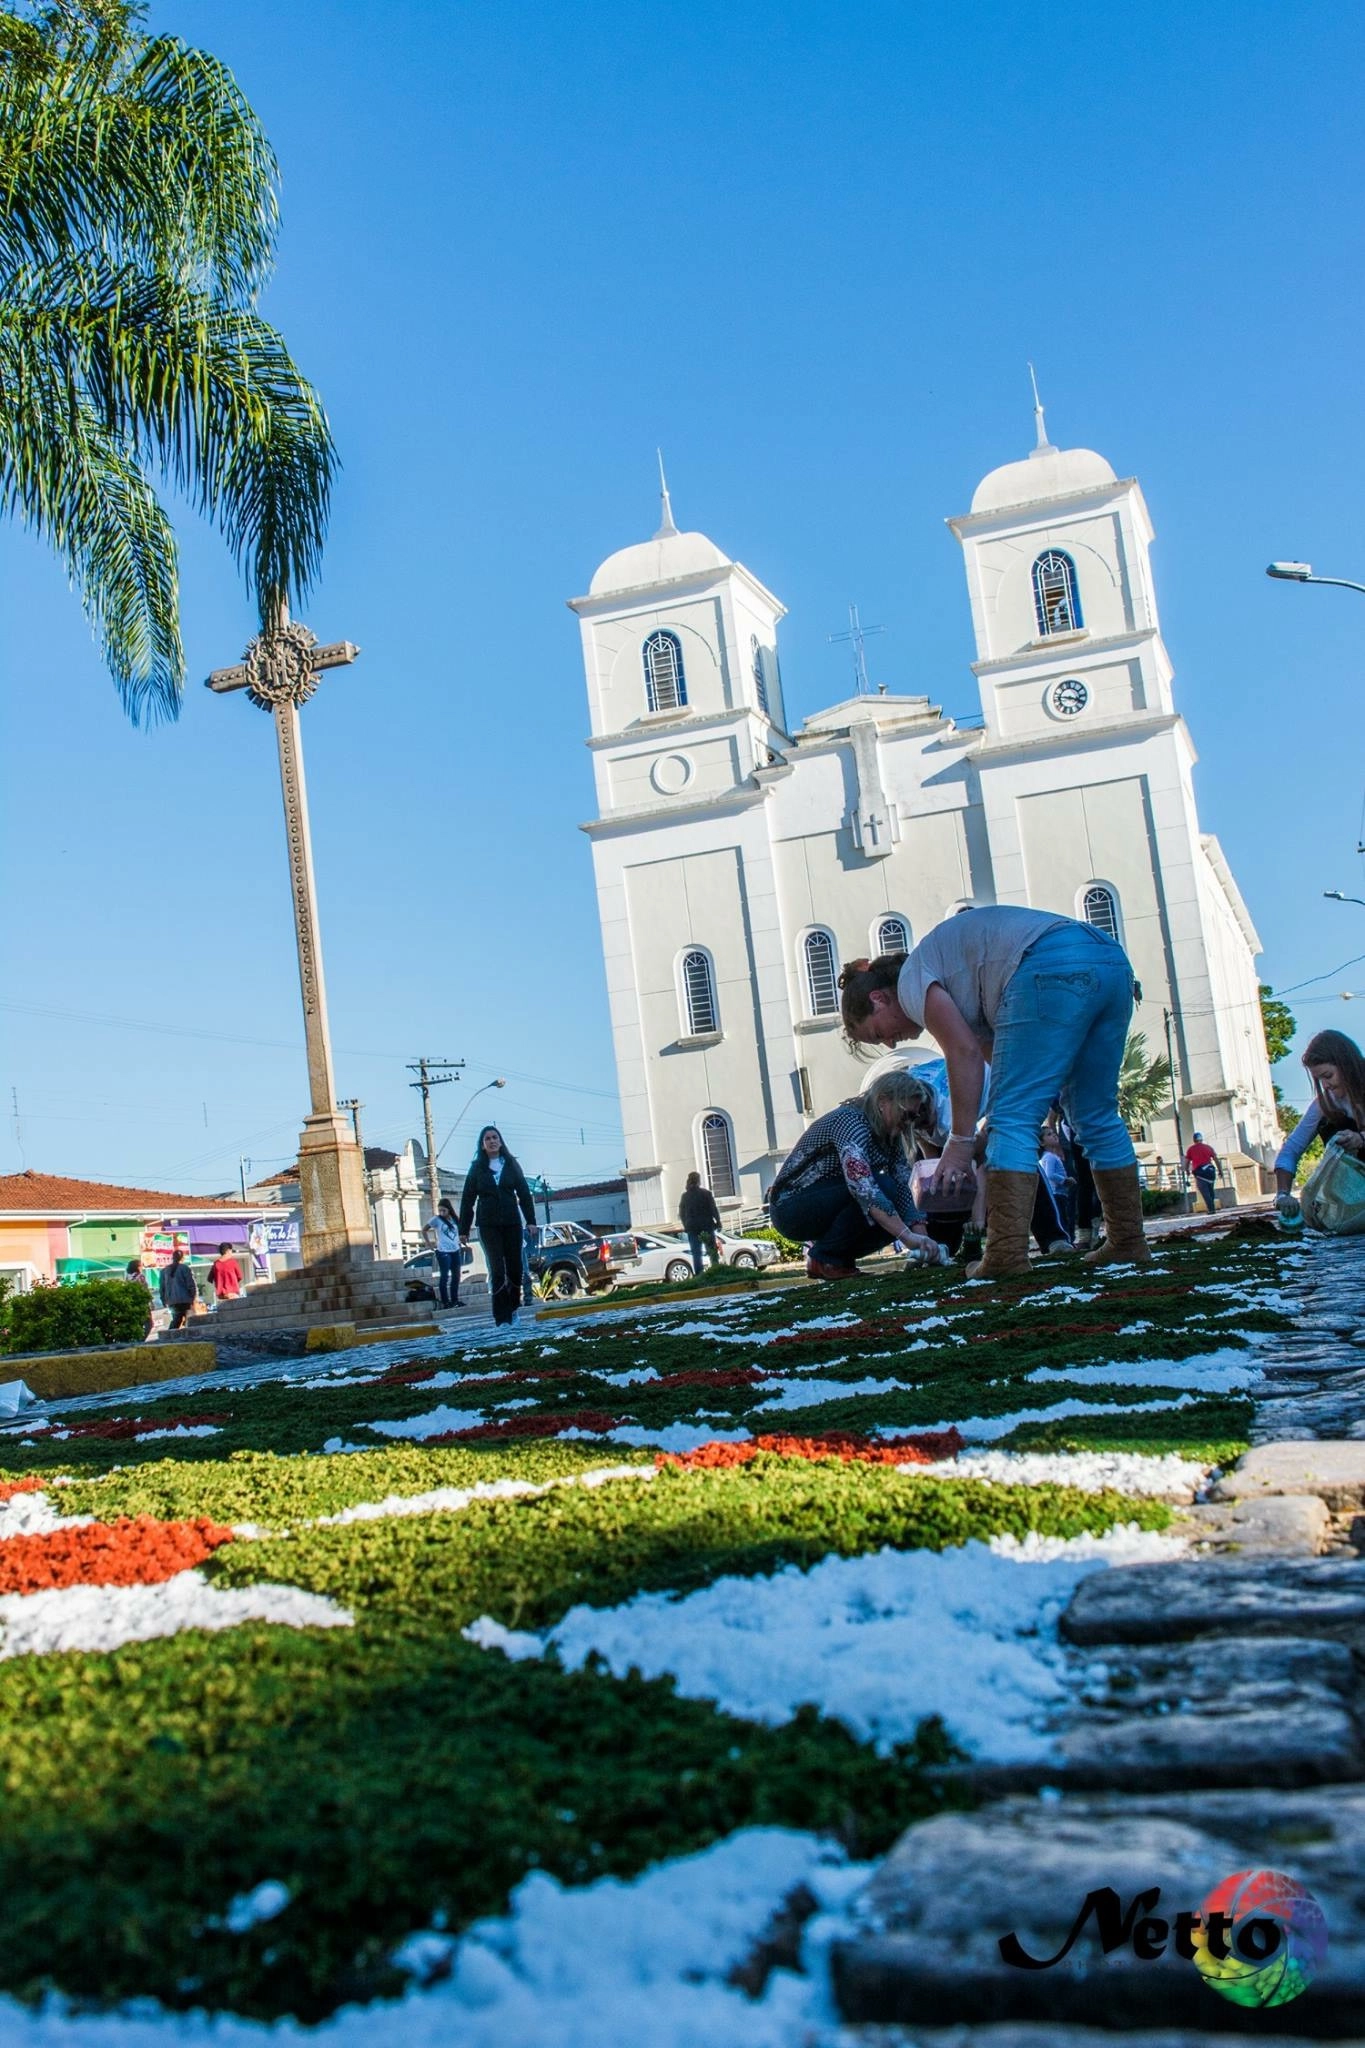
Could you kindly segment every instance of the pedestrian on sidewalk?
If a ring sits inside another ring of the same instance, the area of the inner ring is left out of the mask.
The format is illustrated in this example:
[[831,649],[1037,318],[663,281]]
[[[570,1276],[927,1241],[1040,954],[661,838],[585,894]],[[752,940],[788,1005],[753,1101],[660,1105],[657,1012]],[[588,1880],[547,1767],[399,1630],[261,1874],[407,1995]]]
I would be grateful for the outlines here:
[[155,1283],[144,1269],[141,1258],[135,1255],[128,1263],[125,1270],[125,1279],[136,1283],[143,1288],[146,1299],[147,1310],[144,1331],[144,1341],[151,1336],[154,1322],[150,1293]]
[[894,1242],[926,1264],[943,1263],[944,1255],[929,1236],[912,1192],[909,1153],[903,1138],[922,1093],[902,1067],[875,1078],[865,1091],[814,1121],[781,1166],[769,1190],[769,1213],[774,1227],[784,1236],[808,1243],[807,1276],[814,1279],[857,1278],[856,1259]]
[[476,1222],[488,1269],[494,1324],[517,1324],[522,1288],[523,1226],[535,1225],[534,1205],[525,1174],[516,1160],[507,1150],[497,1126],[487,1126],[480,1132],[477,1149],[462,1190],[458,1227],[461,1244],[467,1243],[472,1220]]
[[711,1267],[720,1264],[716,1237],[721,1225],[720,1215],[711,1190],[702,1186],[699,1172],[693,1170],[687,1176],[679,1208],[679,1220],[688,1240],[694,1275],[701,1273],[704,1248]]
[[1054,1099],[1061,1097],[1091,1161],[1106,1226],[1106,1244],[1086,1262],[1147,1262],[1135,1149],[1117,1108],[1118,1075],[1134,1004],[1134,976],[1126,954],[1107,934],[1077,920],[1015,905],[962,911],[931,930],[910,954],[850,962],[840,977],[844,1029],[851,1043],[889,1046],[928,1032],[937,1040],[947,1061],[953,1124],[933,1188],[970,1192],[975,1186],[976,1109],[987,1056],[993,1061],[986,1155],[989,1215],[986,1252],[968,1277],[993,1278],[1029,1273],[1028,1238],[1037,1178],[1040,1133]]
[[1340,1031],[1328,1030],[1313,1035],[1301,1058],[1313,1086],[1313,1099],[1292,1132],[1287,1133],[1274,1165],[1277,1189],[1275,1205],[1282,1213],[1294,1204],[1293,1185],[1301,1157],[1315,1136],[1326,1142],[1338,1137],[1341,1149],[1359,1157],[1365,1154],[1365,1057],[1356,1043]]
[[434,1250],[439,1276],[439,1297],[441,1307],[462,1306],[460,1283],[462,1260],[461,1230],[454,1207],[447,1197],[439,1202],[436,1214],[427,1227]]
[[168,1266],[162,1269],[160,1279],[160,1298],[163,1306],[171,1312],[170,1329],[174,1331],[184,1328],[186,1319],[198,1296],[197,1282],[183,1252],[175,1249]]
[[1206,1211],[1211,1214],[1215,1211],[1215,1191],[1218,1169],[1218,1158],[1216,1152],[1205,1140],[1202,1133],[1196,1131],[1184,1157],[1195,1184],[1196,1191],[1203,1201]]
[[224,1243],[219,1245],[219,1255],[210,1268],[209,1279],[213,1287],[217,1304],[236,1299],[242,1294],[243,1282],[241,1267],[233,1255],[230,1244]]

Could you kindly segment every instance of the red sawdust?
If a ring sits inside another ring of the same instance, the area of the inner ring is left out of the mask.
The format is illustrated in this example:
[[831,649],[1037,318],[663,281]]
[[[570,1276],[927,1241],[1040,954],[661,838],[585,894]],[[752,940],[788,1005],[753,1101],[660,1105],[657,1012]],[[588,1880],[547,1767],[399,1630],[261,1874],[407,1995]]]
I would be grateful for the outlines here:
[[891,1339],[903,1343],[914,1334],[914,1325],[887,1319],[861,1321],[815,1330],[799,1330],[779,1335],[772,1340],[774,1345],[829,1345],[851,1341]]
[[685,1454],[656,1453],[655,1466],[680,1470],[729,1468],[749,1463],[761,1453],[816,1461],[827,1460],[885,1465],[928,1464],[957,1456],[965,1444],[955,1427],[944,1431],[874,1439],[851,1432],[829,1432],[820,1437],[765,1435],[741,1442],[711,1442]]
[[228,1413],[187,1413],[146,1419],[124,1418],[106,1422],[78,1423],[61,1427],[63,1436],[118,1440],[133,1438],[156,1431],[182,1426],[223,1425],[231,1422],[232,1418]]
[[143,1585],[161,1582],[205,1561],[217,1547],[232,1540],[233,1531],[206,1518],[166,1522],[146,1515],[39,1534],[14,1536],[0,1542],[0,1593],[28,1593],[78,1585]]
[[[1075,1337],[1113,1336],[1119,1334],[1122,1326],[1108,1323],[1087,1324],[1067,1323],[1058,1328],[1055,1335],[1058,1342]],[[1020,1333],[1018,1329],[969,1335],[965,1341],[976,1345],[1015,1341]]]
[[698,1387],[716,1390],[751,1386],[759,1383],[767,1376],[756,1367],[708,1370],[702,1369],[687,1369],[661,1375],[654,1385],[660,1388]]
[[16,1494],[44,1491],[48,1482],[43,1476],[31,1475],[14,1481],[0,1482],[0,1502],[7,1501]]
[[625,1416],[594,1410],[567,1411],[552,1415],[519,1415],[457,1431],[448,1432],[423,1439],[427,1445],[521,1437],[552,1437],[570,1428],[599,1433],[613,1430],[625,1420]]

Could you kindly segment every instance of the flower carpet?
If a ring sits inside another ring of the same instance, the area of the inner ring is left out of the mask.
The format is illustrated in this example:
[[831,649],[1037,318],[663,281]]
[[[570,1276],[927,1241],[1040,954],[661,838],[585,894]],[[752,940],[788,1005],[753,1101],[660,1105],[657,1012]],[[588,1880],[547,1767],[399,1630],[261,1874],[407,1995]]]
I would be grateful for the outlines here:
[[[791,1286],[543,1323],[485,1342],[216,1377],[201,1396],[147,1391],[29,1416],[0,1435],[0,1709],[4,1723],[0,1978],[6,2038],[131,2043],[183,2013],[221,2014],[219,2040],[278,2021],[374,2039],[607,2040],[586,2018],[617,1971],[617,2007],[653,2015],[634,2040],[798,2038],[768,2026],[795,2010],[784,1970],[740,1968],[790,1886],[762,1873],[795,1871],[821,1911],[910,1823],[965,1795],[942,1767],[962,1758],[1046,1757],[1064,1661],[1055,1621],[1081,1576],[1122,1560],[1174,1555],[1173,1508],[1246,1445],[1260,1344],[1291,1324],[1295,1247],[1264,1235],[1165,1246],[1151,1268],[1101,1271],[1050,1261],[1025,1285],[889,1269],[837,1287]],[[703,1892],[712,1902],[666,1962],[657,1915]],[[577,1946],[615,1928],[622,1948],[574,1993]]]

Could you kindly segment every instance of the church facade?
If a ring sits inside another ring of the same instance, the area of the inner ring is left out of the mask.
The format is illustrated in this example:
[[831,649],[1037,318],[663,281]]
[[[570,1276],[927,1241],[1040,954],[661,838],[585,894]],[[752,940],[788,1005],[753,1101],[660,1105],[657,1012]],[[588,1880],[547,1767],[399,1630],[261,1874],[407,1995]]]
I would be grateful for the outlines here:
[[[1218,1151],[1268,1161],[1279,1139],[1258,1000],[1258,938],[1217,841],[1200,830],[1193,783],[1195,749],[1175,703],[1150,566],[1152,526],[1140,487],[1092,451],[1052,448],[1039,415],[1034,452],[991,472],[950,527],[962,546],[971,602],[983,724],[959,727],[924,696],[862,693],[789,727],[777,655],[781,601],[703,535],[676,530],[665,490],[659,533],[608,557],[578,599],[598,809],[590,824],[634,1222],[671,1222],[688,1171],[699,1169],[726,1214],[752,1213],[803,1128],[868,1077],[841,1040],[836,979],[845,959],[904,948],[962,906],[1017,902],[1083,918],[1113,933],[1130,954],[1143,994],[1134,1022],[1153,1056],[1173,1049],[1184,1143],[1198,1127]],[[1179,1153],[1173,1116],[1148,1133],[1167,1163]]]

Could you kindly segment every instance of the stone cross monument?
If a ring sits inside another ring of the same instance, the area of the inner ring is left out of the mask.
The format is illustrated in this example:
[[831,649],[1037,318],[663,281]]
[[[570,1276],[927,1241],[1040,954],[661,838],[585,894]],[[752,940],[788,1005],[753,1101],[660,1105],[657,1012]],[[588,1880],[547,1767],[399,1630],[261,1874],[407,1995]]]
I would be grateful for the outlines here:
[[277,737],[305,1027],[311,1107],[300,1138],[299,1158],[303,1220],[301,1248],[306,1266],[333,1255],[372,1251],[372,1229],[364,1181],[363,1156],[348,1118],[337,1108],[318,922],[298,708],[313,694],[325,669],[354,662],[360,650],[348,641],[320,647],[308,627],[290,620],[282,603],[272,621],[251,641],[240,665],[213,672],[205,685],[217,693],[245,689],[252,703],[273,713]]

